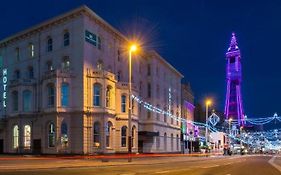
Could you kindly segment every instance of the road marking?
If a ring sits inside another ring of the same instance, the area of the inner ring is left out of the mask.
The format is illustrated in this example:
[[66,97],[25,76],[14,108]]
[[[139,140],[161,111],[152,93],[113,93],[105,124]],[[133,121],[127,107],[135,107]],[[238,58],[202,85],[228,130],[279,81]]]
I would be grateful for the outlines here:
[[155,172],[155,174],[160,174],[169,173],[171,171],[158,171],[160,172]]
[[201,167],[204,168],[208,168],[219,167],[221,165],[210,165],[212,166]]
[[274,167],[281,172],[281,166],[278,165],[274,163],[275,160],[277,156],[273,156],[268,162],[270,164]]

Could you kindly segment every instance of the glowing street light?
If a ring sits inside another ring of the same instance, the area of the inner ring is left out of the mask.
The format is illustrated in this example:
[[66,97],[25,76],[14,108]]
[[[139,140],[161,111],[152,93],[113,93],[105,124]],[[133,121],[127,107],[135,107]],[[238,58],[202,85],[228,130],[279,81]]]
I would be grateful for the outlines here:
[[208,108],[212,103],[213,102],[209,99],[208,98],[205,102],[206,108],[206,128],[205,133],[206,145],[208,145]]
[[132,92],[132,87],[131,83],[132,79],[132,53],[136,51],[137,50],[137,46],[136,44],[132,44],[129,48],[129,102],[128,119],[128,130],[129,134],[128,139],[128,162],[131,162],[132,160],[130,155],[132,152],[132,129],[131,127],[132,123],[132,119],[131,115],[132,111],[132,98],[131,100]]

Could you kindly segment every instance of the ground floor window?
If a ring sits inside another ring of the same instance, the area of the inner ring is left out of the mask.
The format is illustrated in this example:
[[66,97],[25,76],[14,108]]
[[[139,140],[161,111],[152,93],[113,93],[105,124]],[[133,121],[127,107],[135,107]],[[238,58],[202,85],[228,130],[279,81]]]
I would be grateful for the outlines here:
[[100,123],[99,122],[95,122],[94,125],[94,139],[93,137],[94,141],[94,146],[96,147],[100,147],[100,133],[101,135],[100,130]]
[[30,149],[31,145],[31,129],[30,125],[25,125],[24,128],[24,148],[26,149]]
[[64,121],[61,125],[61,143],[63,148],[64,146],[64,148],[68,146],[68,128],[66,123]]
[[48,146],[51,147],[55,147],[55,127],[54,123],[50,123],[48,126]]
[[125,126],[124,125],[121,129],[121,145],[122,147],[126,147],[127,143],[127,127]]
[[110,121],[107,123],[106,134],[106,147],[111,147],[111,140],[112,130],[111,132],[112,128],[112,123]]
[[13,148],[16,149],[19,147],[19,129],[18,125],[15,125],[13,128]]

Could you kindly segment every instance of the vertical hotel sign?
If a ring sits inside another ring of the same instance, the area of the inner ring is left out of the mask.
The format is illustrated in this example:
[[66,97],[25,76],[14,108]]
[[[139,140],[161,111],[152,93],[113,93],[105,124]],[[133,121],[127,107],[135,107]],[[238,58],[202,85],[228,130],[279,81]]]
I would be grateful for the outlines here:
[[3,69],[2,74],[3,80],[2,78],[3,86],[3,96],[2,94],[3,100],[3,108],[6,108],[7,106],[7,83],[8,79],[7,76],[8,72],[7,74],[7,69],[5,69],[7,68]]

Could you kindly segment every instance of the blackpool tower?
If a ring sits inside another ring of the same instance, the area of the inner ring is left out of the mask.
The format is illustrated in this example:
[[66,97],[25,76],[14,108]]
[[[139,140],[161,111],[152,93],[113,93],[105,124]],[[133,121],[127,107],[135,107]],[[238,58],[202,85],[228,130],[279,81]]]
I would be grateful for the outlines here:
[[237,121],[237,125],[239,126],[244,125],[244,115],[242,99],[241,90],[242,75],[241,66],[241,60],[240,51],[237,42],[236,37],[234,33],[232,33],[232,37],[231,40],[230,45],[226,53],[226,59],[227,63],[226,68],[226,75],[227,87],[226,94],[225,109],[225,113],[226,119],[233,119],[233,121]]

